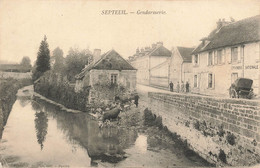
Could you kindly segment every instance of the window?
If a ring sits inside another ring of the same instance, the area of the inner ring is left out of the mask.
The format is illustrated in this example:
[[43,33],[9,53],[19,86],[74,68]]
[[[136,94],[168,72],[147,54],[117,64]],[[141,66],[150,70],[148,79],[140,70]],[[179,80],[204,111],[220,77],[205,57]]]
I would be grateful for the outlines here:
[[238,78],[238,73],[232,73],[231,76],[231,84],[235,82],[234,81]]
[[210,74],[208,74],[208,88],[213,88],[213,76],[210,72]]
[[217,64],[221,64],[222,62],[222,50],[218,50],[217,53]]
[[213,51],[209,52],[208,59],[208,65],[213,65],[213,52],[211,52]]
[[238,47],[232,47],[231,50],[231,60],[232,64],[233,62],[237,62],[238,60]]
[[198,87],[197,80],[197,75],[194,75],[194,87]]
[[198,60],[199,62],[198,57],[198,55],[196,55],[198,54],[194,55],[194,64],[197,65],[198,65]]
[[117,74],[111,74],[111,84],[116,84],[117,82]]

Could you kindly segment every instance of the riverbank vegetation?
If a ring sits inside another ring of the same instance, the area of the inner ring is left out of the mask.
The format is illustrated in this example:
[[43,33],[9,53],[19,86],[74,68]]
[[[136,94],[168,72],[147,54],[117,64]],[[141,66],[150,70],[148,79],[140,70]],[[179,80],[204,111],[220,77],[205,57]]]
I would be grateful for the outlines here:
[[21,88],[25,86],[31,85],[32,83],[31,79],[16,79],[11,78],[7,79],[1,79],[0,84],[0,140],[2,136],[3,127],[4,127],[6,123],[11,110],[16,98],[17,91]]
[[48,71],[37,81],[34,84],[34,88],[35,92],[36,92],[47,98],[65,106],[66,107],[72,109],[83,111],[83,112],[88,110],[87,107],[89,91],[89,88],[82,88],[84,89],[79,92],[74,92],[74,87],[70,85],[66,78],[61,75],[62,74],[51,72],[53,71]]

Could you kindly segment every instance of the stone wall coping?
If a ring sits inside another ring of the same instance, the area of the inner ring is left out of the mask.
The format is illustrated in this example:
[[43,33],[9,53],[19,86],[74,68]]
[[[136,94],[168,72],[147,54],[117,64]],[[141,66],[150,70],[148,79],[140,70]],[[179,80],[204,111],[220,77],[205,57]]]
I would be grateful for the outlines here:
[[191,97],[195,98],[194,97],[202,99],[202,98],[205,99],[209,99],[218,101],[222,101],[226,103],[240,104],[245,105],[260,106],[260,100],[256,100],[242,99],[226,98],[215,96],[209,96],[196,94],[186,93],[179,93],[171,92],[167,93],[155,92],[148,92],[148,96],[150,94],[156,93],[154,94],[167,95],[174,95],[186,97]]

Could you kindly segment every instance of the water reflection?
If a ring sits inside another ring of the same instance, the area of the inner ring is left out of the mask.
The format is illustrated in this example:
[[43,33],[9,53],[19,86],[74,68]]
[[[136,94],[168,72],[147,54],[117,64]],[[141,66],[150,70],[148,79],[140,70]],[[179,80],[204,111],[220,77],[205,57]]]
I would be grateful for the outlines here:
[[48,124],[48,119],[46,113],[45,113],[41,111],[42,112],[36,112],[35,115],[35,126],[37,139],[38,145],[39,143],[42,151],[44,145],[43,144],[45,140],[47,134]]
[[[36,111],[42,110],[44,111],[36,114],[42,117],[40,121],[45,126],[39,130],[47,134],[47,129],[43,130],[46,127],[48,120],[44,119],[45,113],[43,112],[48,112],[48,117],[57,120],[57,128],[67,137],[65,137],[70,144],[76,143],[80,145],[84,149],[86,149],[88,154],[91,159],[91,163],[93,166],[96,165],[96,160],[100,160],[104,162],[116,163],[125,159],[126,157],[124,150],[130,147],[135,142],[138,135],[136,131],[132,130],[116,128],[114,127],[104,128],[100,129],[96,120],[91,119],[89,115],[85,113],[70,113],[61,111],[59,107],[56,106],[38,98],[34,97],[33,101],[38,102],[33,105]],[[45,136],[41,133],[40,136]],[[45,140],[41,137],[40,140]]]

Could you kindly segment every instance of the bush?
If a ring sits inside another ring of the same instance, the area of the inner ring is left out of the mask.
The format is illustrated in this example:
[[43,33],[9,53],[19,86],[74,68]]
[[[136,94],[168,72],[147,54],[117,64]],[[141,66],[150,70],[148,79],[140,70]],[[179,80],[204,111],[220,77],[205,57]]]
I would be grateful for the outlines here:
[[59,77],[59,74],[55,74],[51,72],[47,72],[42,76],[38,82],[34,84],[35,93],[36,92],[42,95],[47,98],[63,105],[68,108],[69,108],[82,111],[86,111],[88,110],[86,106],[88,101],[89,89],[90,88],[83,88],[83,90],[77,93],[74,91],[74,87],[71,87],[68,82],[68,81]]
[[219,131],[216,133],[221,137],[223,137],[225,133],[224,128],[223,130],[223,125],[220,125],[219,127]]
[[144,125],[149,126],[156,126],[161,129],[163,128],[162,119],[161,115],[160,117],[159,115],[158,117],[151,112],[151,110],[147,110],[149,109],[147,107],[144,111]]
[[200,131],[200,123],[201,122],[197,121],[193,124],[194,126],[194,128]]
[[235,140],[236,138],[234,134],[228,133],[226,137],[227,142],[231,145],[235,145]]
[[226,156],[225,152],[221,149],[220,150],[218,157],[222,162],[227,163]]

